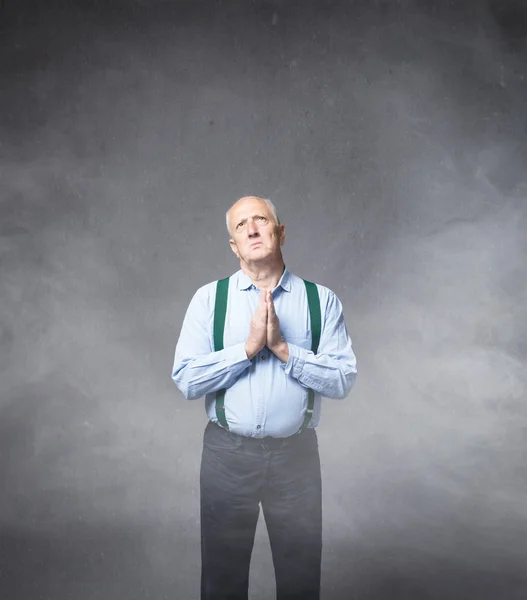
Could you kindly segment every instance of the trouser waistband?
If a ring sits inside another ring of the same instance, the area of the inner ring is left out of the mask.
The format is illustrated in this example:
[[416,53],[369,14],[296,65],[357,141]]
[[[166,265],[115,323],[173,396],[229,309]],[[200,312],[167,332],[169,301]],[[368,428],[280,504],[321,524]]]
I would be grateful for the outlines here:
[[240,440],[242,444],[247,447],[252,447],[263,446],[269,449],[277,449],[290,447],[294,446],[302,441],[307,437],[315,435],[315,430],[311,428],[306,429],[299,433],[283,438],[268,436],[261,438],[243,436],[227,430],[217,423],[210,421],[206,427],[213,427],[219,429],[226,435],[235,440]]

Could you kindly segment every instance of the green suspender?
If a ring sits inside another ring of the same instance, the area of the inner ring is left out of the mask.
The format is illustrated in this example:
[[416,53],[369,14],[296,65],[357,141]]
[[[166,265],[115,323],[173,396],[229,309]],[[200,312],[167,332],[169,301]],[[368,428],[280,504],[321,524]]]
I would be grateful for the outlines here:
[[[314,354],[317,353],[321,332],[321,318],[320,301],[317,287],[315,283],[304,280],[308,300],[308,304],[310,315],[312,340],[311,349]],[[305,430],[308,426],[312,418],[314,406],[314,392],[312,389],[308,389],[308,404],[303,422],[300,428],[299,433]]]
[[[228,277],[217,282],[213,329],[214,349],[217,351],[224,349],[224,333],[227,305],[229,279]],[[315,283],[304,280],[308,301],[308,305],[310,314],[312,341],[311,349],[315,354],[317,353],[321,332],[321,315],[319,294]],[[216,392],[216,414],[218,421],[225,429],[229,429],[225,414],[224,398],[225,394],[225,389],[221,389]],[[314,391],[308,388],[308,404],[303,422],[299,431],[306,429],[310,422],[312,417],[314,405]]]
[[[227,305],[229,281],[228,277],[217,282],[214,316],[213,334],[214,336],[214,345],[215,351],[223,350],[224,346],[224,331]],[[225,394],[225,389],[221,389],[216,392],[216,414],[218,421],[224,429],[229,429],[225,414],[224,398]]]

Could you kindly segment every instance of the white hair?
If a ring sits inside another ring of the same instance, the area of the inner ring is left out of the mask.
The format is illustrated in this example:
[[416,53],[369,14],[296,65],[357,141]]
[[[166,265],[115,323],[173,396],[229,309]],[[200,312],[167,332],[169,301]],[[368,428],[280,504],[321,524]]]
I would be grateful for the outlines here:
[[[276,208],[271,200],[263,198],[254,197],[264,201],[267,205],[277,224],[279,225],[280,223]],[[233,236],[230,228],[229,220],[230,208],[226,213],[226,224],[229,235]],[[236,202],[232,205],[236,204]]]

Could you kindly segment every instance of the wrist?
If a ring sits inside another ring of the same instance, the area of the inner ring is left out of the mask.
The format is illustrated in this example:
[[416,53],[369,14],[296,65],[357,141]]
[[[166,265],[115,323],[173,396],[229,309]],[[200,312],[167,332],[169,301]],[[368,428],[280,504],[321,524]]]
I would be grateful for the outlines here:
[[287,343],[282,337],[280,340],[273,345],[272,346],[268,346],[270,350],[274,353],[275,351],[279,351],[284,349],[284,347],[287,347]]
[[286,363],[289,357],[289,350],[288,343],[282,338],[277,344],[272,347],[269,347],[269,350],[283,362]]
[[254,349],[254,347],[250,345],[250,344],[246,342],[245,345],[245,350],[248,360],[252,360],[252,358],[256,355],[258,351]]

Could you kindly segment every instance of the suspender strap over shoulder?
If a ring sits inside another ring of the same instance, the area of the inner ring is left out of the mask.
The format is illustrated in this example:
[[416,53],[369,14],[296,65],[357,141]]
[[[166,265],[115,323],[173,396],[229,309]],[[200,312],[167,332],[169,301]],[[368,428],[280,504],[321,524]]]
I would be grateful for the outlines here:
[[[214,348],[216,352],[224,349],[224,334],[228,296],[229,278],[228,277],[217,282],[214,316],[213,333]],[[229,429],[225,414],[224,398],[225,394],[225,389],[221,389],[216,392],[216,414],[218,421],[224,429]]]
[[[312,343],[311,347],[312,353],[317,354],[321,331],[321,316],[320,301],[317,287],[315,283],[304,280],[307,295],[311,326]],[[308,388],[308,403],[303,422],[300,428],[299,432],[305,431],[312,419],[314,406],[314,390]]]

